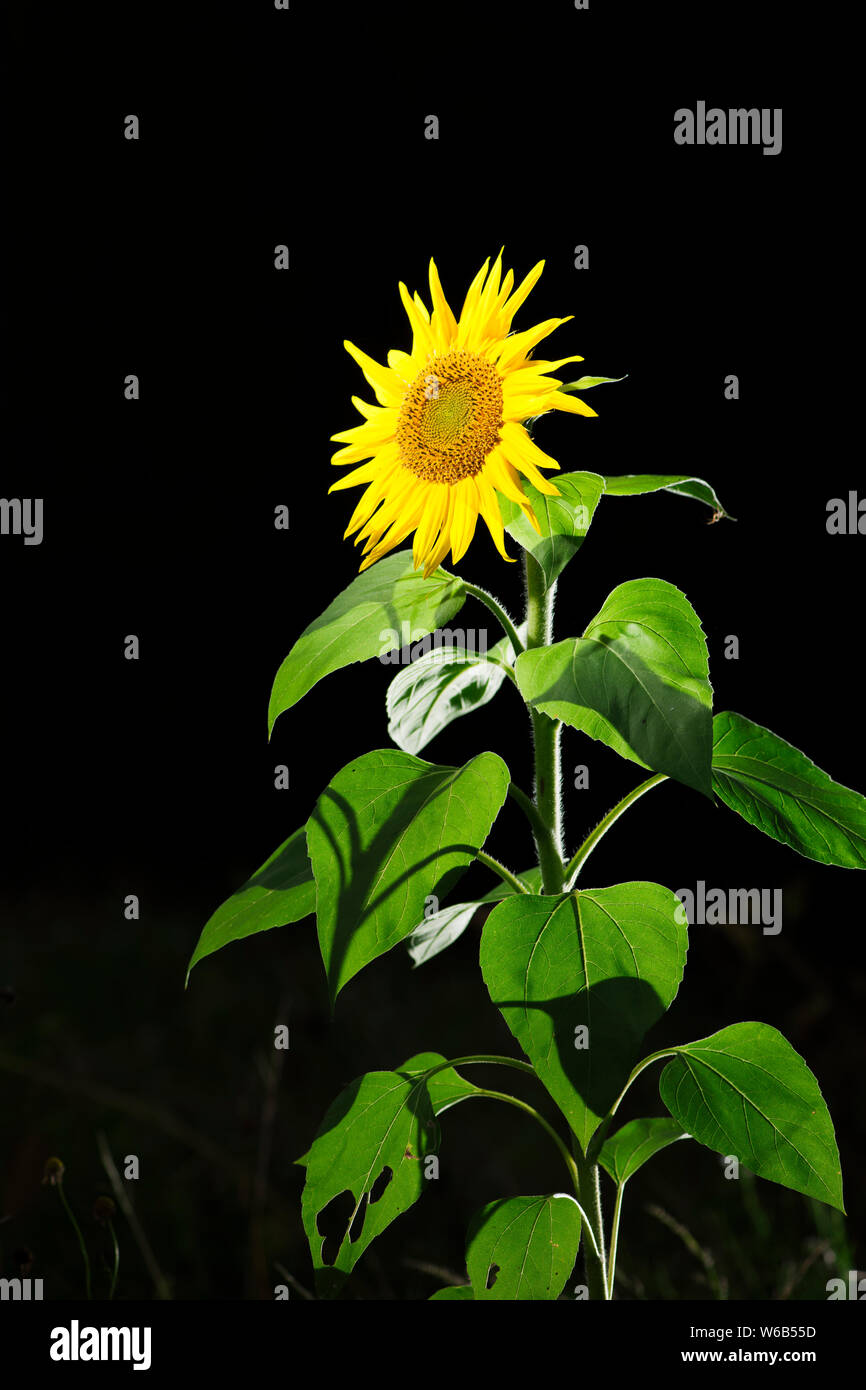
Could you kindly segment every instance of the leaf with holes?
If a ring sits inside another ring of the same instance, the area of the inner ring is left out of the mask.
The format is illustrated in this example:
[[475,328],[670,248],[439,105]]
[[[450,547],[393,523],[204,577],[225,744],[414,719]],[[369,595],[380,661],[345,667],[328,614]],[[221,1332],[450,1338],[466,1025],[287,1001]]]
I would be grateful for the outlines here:
[[596,507],[604,489],[604,480],[600,475],[584,472],[558,474],[553,480],[561,495],[554,497],[540,493],[530,484],[522,479],[523,487],[540,527],[540,534],[536,532],[518,505],[503,496],[499,499],[506,530],[541,566],[548,587],[554,582],[583,544]]
[[424,1186],[424,1157],[431,1152],[437,1129],[427,1088],[420,1078],[408,1079],[394,1072],[371,1072],[355,1080],[331,1105],[305,1158],[306,1178],[302,1201],[303,1224],[310,1246],[318,1291],[323,1298],[336,1296],[355,1264],[374,1238],[418,1199]]
[[507,677],[507,668],[514,662],[514,651],[508,639],[503,639],[487,652],[479,654],[453,644],[432,649],[398,672],[390,684],[386,697],[389,737],[405,752],[417,754],[439,733],[454,720],[483,706],[493,699]]
[[355,579],[300,636],[276,673],[269,704],[268,725],[270,735],[277,717],[301,699],[323,677],[350,664],[384,654],[409,642],[417,641],[452,619],[465,600],[464,581],[439,569],[425,581],[421,571],[414,569],[410,550],[389,555]]
[[[407,948],[416,968],[436,956],[457,940],[469,926],[478,910],[488,904],[499,901],[513,894],[514,890],[504,882],[499,882],[487,895],[473,902],[455,904],[441,909],[428,917],[416,927],[407,942]],[[521,879],[534,894],[541,891],[541,870],[535,867],[520,874]]]
[[688,496],[701,501],[712,508],[719,517],[735,520],[722,506],[713,488],[703,480],[689,475],[623,475],[605,477],[605,494],[612,496],[631,496],[666,490]]
[[726,711],[714,716],[713,789],[723,802],[755,827],[804,856],[822,863],[849,868],[866,868],[866,797],[834,781],[804,754],[772,732],[738,714]]
[[367,753],[342,768],[323,793],[307,826],[307,841],[317,887],[317,927],[332,1002],[357,971],[410,935],[421,919],[428,896],[444,897],[484,843],[507,794],[509,771],[498,755],[483,752],[461,768],[434,765],[393,749]]
[[601,889],[582,890],[561,897],[520,895],[508,899],[492,911],[482,933],[481,968],[490,996],[584,1149],[626,1080],[646,1030],[661,1017],[676,995],[685,963],[688,936],[679,899],[668,889],[649,882],[632,882]]
[[676,587],[660,579],[644,579],[622,583],[609,596],[582,636],[521,653],[516,664],[517,681],[524,698],[536,709],[607,744],[624,757],[676,779],[711,797],[712,700],[706,643],[700,622],[688,601]]
[[192,969],[198,961],[234,941],[271,929],[299,921],[315,912],[315,886],[307,852],[305,833],[302,827],[285,841],[239,890],[224,902],[212,915],[204,926],[187,970],[187,984]]
[[517,1197],[489,1203],[473,1219],[468,1232],[466,1262],[475,1300],[557,1300],[573,1268],[579,1247],[581,1228],[580,1213],[576,1201],[565,1193],[546,1196]]
[[698,1142],[721,1154],[735,1156],[751,1172],[826,1203],[844,1212],[840,1163],[832,1122],[816,1079],[800,1055],[778,1030],[760,1022],[734,1024],[704,1039],[678,1047],[660,1076],[660,1097],[672,1115]]
[[622,1185],[654,1155],[675,1142],[691,1137],[676,1120],[662,1116],[636,1119],[625,1125],[605,1142],[598,1156],[598,1161],[618,1185]]

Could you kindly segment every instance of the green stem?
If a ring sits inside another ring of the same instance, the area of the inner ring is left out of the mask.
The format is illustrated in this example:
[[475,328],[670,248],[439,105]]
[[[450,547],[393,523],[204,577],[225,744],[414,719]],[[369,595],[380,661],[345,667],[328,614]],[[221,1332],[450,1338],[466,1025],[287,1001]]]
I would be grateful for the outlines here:
[[426,1080],[443,1070],[460,1066],[479,1064],[502,1065],[536,1076],[534,1068],[529,1064],[516,1059],[500,1055],[482,1054],[474,1054],[443,1062],[425,1071],[423,1075]]
[[[561,779],[560,748],[561,721],[552,720],[537,710],[530,709],[534,744],[535,786],[535,805],[544,830],[534,825],[543,892],[553,895],[562,891],[564,880],[562,845],[560,783]],[[555,583],[548,588],[541,568],[529,553],[525,551],[527,650],[549,644],[551,639]]]
[[497,619],[510,641],[515,653],[515,657],[524,650],[524,645],[521,640],[512,621],[504,607],[496,598],[487,591],[480,587],[464,581],[464,587],[467,594],[473,596],[486,606]]
[[612,1300],[615,1276],[619,1230],[621,1215],[622,1203],[626,1182],[622,1181],[617,1187],[611,1235],[611,1242],[608,1269],[608,1277],[607,1298]]
[[113,1266],[109,1296],[109,1302],[113,1299],[115,1293],[118,1275],[119,1265],[119,1245],[113,1223],[109,1219],[108,1226],[112,1240],[113,1250]]
[[624,812],[637,800],[653,787],[666,780],[668,775],[660,773],[650,778],[632,790],[615,806],[607,814],[586,839],[569,862],[564,871],[564,882],[570,890],[589,855],[607,831]]
[[522,810],[527,817],[536,839],[547,836],[549,832],[547,825],[540,815],[535,803],[531,800],[523,790],[512,781],[509,785],[508,794]]
[[598,1166],[586,1159],[575,1142],[575,1157],[578,1174],[578,1196],[587,1214],[585,1218],[593,1238],[592,1249],[585,1245],[584,1255],[589,1295],[590,1299],[605,1300],[609,1299],[604,1239],[604,1231]]
[[519,877],[493,857],[482,851],[476,851],[476,859],[495,873],[507,884],[513,888],[516,893],[528,894],[530,890]]
[[78,1223],[66,1197],[63,1185],[62,1179],[56,1184],[61,1201],[76,1235],[83,1259],[85,1271],[85,1286],[87,1301],[91,1300],[91,1274],[90,1263],[85,1243]]
[[677,1055],[682,1050],[678,1047],[670,1047],[655,1052],[635,1065],[620,1093],[603,1119],[592,1138],[588,1151],[591,1157],[597,1156],[603,1145],[615,1114],[631,1085],[644,1070],[658,1060]]

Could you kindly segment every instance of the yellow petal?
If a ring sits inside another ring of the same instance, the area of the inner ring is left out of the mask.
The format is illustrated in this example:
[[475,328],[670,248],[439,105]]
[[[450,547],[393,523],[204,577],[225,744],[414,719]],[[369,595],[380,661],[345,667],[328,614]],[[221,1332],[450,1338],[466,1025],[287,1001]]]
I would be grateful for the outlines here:
[[488,479],[484,470],[477,475],[475,480],[478,492],[480,513],[483,517],[496,547],[501,556],[508,562],[514,562],[513,557],[509,556],[505,548],[504,537],[504,527],[500,509],[493,486]]
[[433,314],[431,321],[438,346],[442,350],[446,349],[456,336],[457,322],[444,294],[435,262],[431,258],[429,270],[429,277]]
[[380,364],[346,339],[344,346],[361,368],[367,381],[372,387],[380,404],[384,406],[399,406],[405,393],[405,384],[391,369]]
[[418,525],[413,545],[413,557],[416,570],[422,566],[427,555],[434,544],[447,514],[449,489],[447,484],[430,484],[422,513]]
[[431,352],[434,347],[433,336],[429,325],[410,296],[405,284],[400,281],[399,290],[401,299],[413,332],[413,356],[420,348],[425,354]]
[[576,396],[569,394],[558,393],[546,398],[547,404],[547,409],[555,409],[588,417],[597,417],[597,412]]
[[563,318],[549,319],[531,329],[509,336],[505,341],[497,363],[500,373],[504,374],[514,366],[522,366],[527,353],[538,343],[560,326],[569,321],[573,316]]
[[349,472],[329,487],[328,492],[330,493],[369,482],[381,473],[381,464],[375,459]]
[[515,313],[525,300],[540,277],[545,265],[543,260],[536,264],[523,280],[518,288],[504,306],[501,312],[506,332],[510,327]]
[[462,480],[453,486],[455,497],[454,514],[451,526],[451,545],[453,562],[457,563],[463,557],[473,537],[479,513],[479,501],[474,479],[470,477]]

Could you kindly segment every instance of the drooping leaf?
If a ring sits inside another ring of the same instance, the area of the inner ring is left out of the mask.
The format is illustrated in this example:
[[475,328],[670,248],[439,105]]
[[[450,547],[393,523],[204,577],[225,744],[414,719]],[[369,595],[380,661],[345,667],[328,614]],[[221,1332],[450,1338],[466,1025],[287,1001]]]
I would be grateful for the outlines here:
[[[322,1297],[334,1297],[359,1258],[375,1237],[419,1198],[424,1186],[424,1158],[431,1149],[437,1128],[426,1086],[419,1078],[409,1079],[392,1072],[371,1072],[353,1081],[333,1102],[306,1157],[306,1178],[302,1201],[302,1217],[311,1252],[318,1291]],[[327,1207],[339,1200],[336,1212],[324,1217]]]
[[577,472],[557,475],[552,479],[561,495],[554,497],[543,494],[524,481],[524,490],[540,526],[540,536],[525,517],[518,505],[501,495],[500,506],[506,530],[541,566],[548,587],[554,582],[583,543],[597,504],[604,490],[604,479],[595,473]]
[[834,781],[804,754],[772,732],[738,714],[724,711],[714,717],[713,789],[725,804],[767,835],[818,862],[850,868],[866,868],[866,797]]
[[368,753],[346,765],[323,792],[307,825],[308,846],[317,888],[317,922],[319,941],[332,999],[362,967],[406,938],[421,921],[428,896],[444,897],[484,843],[508,790],[509,774],[504,762],[494,753],[482,753],[460,768],[435,765],[391,748]]
[[565,1116],[584,1149],[627,1078],[644,1035],[671,1004],[682,977],[688,938],[679,899],[668,889],[652,883],[634,882],[555,897],[518,895],[505,900],[491,913],[482,933],[481,968],[489,993],[541,1080]]
[[735,1156],[747,1169],[761,1177],[814,1197],[844,1212],[839,1156],[831,1119],[816,1079],[805,1062],[777,1029],[755,1021],[732,1025],[709,1037],[679,1047],[660,1075],[660,1097],[672,1115],[694,1139],[720,1154]]
[[[453,1068],[448,1068],[438,1072],[428,1080],[426,1084],[434,1115],[437,1116],[459,1102],[480,1094],[480,1088],[465,1079]],[[434,1052],[415,1054],[397,1069],[400,1074],[407,1077],[419,1075],[447,1060],[442,1055]]]
[[[501,881],[482,898],[472,902],[464,902],[445,907],[433,913],[417,926],[408,939],[407,946],[415,968],[436,956],[457,940],[469,926],[478,909],[487,904],[500,901],[513,894],[514,890],[508,885]],[[540,868],[534,867],[518,875],[534,894],[540,892],[541,884]]]
[[653,1156],[676,1141],[690,1137],[679,1122],[668,1116],[635,1119],[629,1122],[606,1140],[598,1156],[598,1161],[617,1184],[623,1184]]
[[355,579],[299,637],[277,672],[270,698],[268,722],[269,735],[278,716],[290,708],[323,677],[347,665],[381,655],[430,634],[453,617],[466,599],[463,581],[441,569],[424,581],[421,570],[413,570],[411,551],[401,551],[384,558]]
[[626,496],[639,495],[662,490],[666,490],[691,497],[703,502],[722,518],[734,520],[725,510],[712,486],[703,480],[689,475],[624,475],[605,477],[605,495],[616,496]]
[[285,841],[237,892],[220,905],[205,924],[187,970],[187,984],[192,969],[197,962],[231,942],[277,927],[299,921],[315,911],[315,886],[307,852],[305,833],[302,827]]
[[489,1203],[473,1218],[468,1232],[466,1261],[475,1300],[557,1300],[574,1266],[581,1234],[581,1219],[576,1201],[565,1193],[546,1196],[517,1197]]
[[621,584],[610,594],[582,637],[523,652],[516,662],[517,683],[526,700],[539,710],[607,744],[619,754],[657,772],[662,772],[711,797],[712,700],[706,643],[700,621],[688,601],[676,587],[659,579],[642,579]]
[[432,649],[398,672],[390,684],[386,698],[389,737],[405,752],[417,754],[443,729],[455,719],[487,704],[497,693],[507,675],[506,666],[514,663],[514,651],[508,639],[502,639],[487,653],[478,654],[457,646],[444,646]]
[[462,1301],[473,1300],[474,1296],[471,1285],[461,1285],[457,1286],[448,1286],[436,1291],[428,1301]]

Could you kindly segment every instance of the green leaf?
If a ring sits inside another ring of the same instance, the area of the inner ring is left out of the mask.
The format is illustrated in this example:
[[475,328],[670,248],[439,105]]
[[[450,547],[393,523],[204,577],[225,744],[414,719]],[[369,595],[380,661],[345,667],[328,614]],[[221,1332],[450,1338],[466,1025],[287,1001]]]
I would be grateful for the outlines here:
[[602,376],[584,376],[577,380],[564,384],[559,389],[564,392],[576,392],[586,390],[601,384],[620,382],[627,379],[627,375],[621,378],[610,378]]
[[308,846],[317,888],[317,920],[319,941],[333,1003],[342,988],[361,968],[408,936],[422,918],[428,896],[444,897],[485,841],[507,793],[509,774],[505,764],[495,753],[482,753],[460,768],[434,765],[393,749],[369,752],[345,766],[323,792],[307,825]]
[[552,479],[561,496],[553,497],[540,493],[530,484],[522,479],[523,488],[539,523],[541,534],[536,533],[518,505],[500,495],[500,506],[506,530],[541,566],[548,587],[554,582],[583,543],[595,509],[604,490],[604,480],[600,475],[585,472],[559,474]]
[[[457,940],[469,926],[479,908],[487,904],[500,901],[515,893],[509,885],[501,881],[481,899],[452,905],[433,913],[416,927],[406,943],[415,968],[436,956]],[[534,867],[518,875],[534,893],[540,892],[541,884],[540,868]]]
[[421,570],[413,570],[411,552],[406,550],[385,557],[356,578],[300,636],[278,670],[272,690],[269,707],[269,735],[278,716],[293,706],[323,677],[347,665],[381,655],[431,633],[454,616],[466,599],[463,581],[440,569],[424,581]]
[[525,699],[537,709],[607,744],[621,755],[711,796],[712,700],[706,643],[699,619],[683,594],[674,586],[657,578],[628,581],[614,589],[582,637],[522,652],[516,663],[517,682]]
[[470,1285],[463,1285],[459,1286],[448,1286],[436,1291],[428,1301],[443,1301],[448,1300],[453,1301],[457,1300],[464,1301],[474,1299],[474,1294]]
[[229,943],[257,933],[301,920],[315,911],[315,886],[308,857],[304,829],[301,828],[285,841],[239,890],[224,902],[209,918],[203,929],[187,970],[187,984],[192,969],[198,961]]
[[605,477],[605,491],[608,496],[628,496],[644,494],[660,490],[667,490],[694,498],[705,503],[721,518],[735,520],[723,507],[714,489],[704,480],[688,475],[624,475]]
[[390,738],[405,752],[417,754],[443,729],[455,719],[485,705],[495,696],[507,675],[506,665],[513,665],[514,652],[507,638],[499,642],[485,655],[472,653],[455,646],[436,647],[399,671],[390,684],[386,698]]
[[[427,1081],[427,1088],[434,1115],[437,1116],[461,1101],[480,1095],[480,1088],[462,1077],[454,1068],[447,1068],[437,1073]],[[439,1065],[447,1060],[443,1055],[433,1052],[415,1054],[396,1070],[406,1077],[422,1074],[431,1068]]]
[[805,755],[772,732],[738,714],[724,711],[714,718],[713,789],[722,801],[755,827],[804,856],[822,863],[849,868],[866,868],[866,800],[863,795],[832,780]]
[[[366,1248],[392,1221],[418,1199],[424,1186],[424,1156],[431,1151],[431,1138],[437,1130],[426,1085],[419,1079],[409,1080],[393,1072],[371,1072],[353,1081],[331,1105],[307,1155],[301,1213],[311,1252],[318,1290],[323,1297],[333,1297]],[[322,1212],[336,1199],[341,1197],[340,1220],[322,1223]],[[335,1228],[327,1241],[321,1226],[327,1231],[332,1222]]]
[[679,899],[668,889],[652,883],[634,882],[557,897],[516,895],[493,910],[481,935],[481,970],[490,995],[541,1080],[565,1116],[584,1149],[627,1079],[645,1033],[663,1014],[675,996],[683,973],[688,938]]
[[805,1062],[778,1030],[760,1022],[734,1024],[704,1039],[676,1048],[676,1055],[663,1070],[659,1084],[661,1098],[674,1118],[699,1142],[724,1155],[736,1156],[747,1169],[759,1176],[818,1199],[844,1212],[840,1163],[832,1122],[817,1081]]
[[676,1120],[666,1117],[652,1117],[632,1120],[606,1140],[598,1156],[598,1161],[618,1185],[624,1184],[645,1163],[657,1153],[678,1140],[691,1137]]
[[573,1268],[580,1241],[581,1221],[577,1202],[566,1194],[505,1199],[488,1204],[473,1219],[468,1232],[466,1262],[475,1300],[557,1300]]

